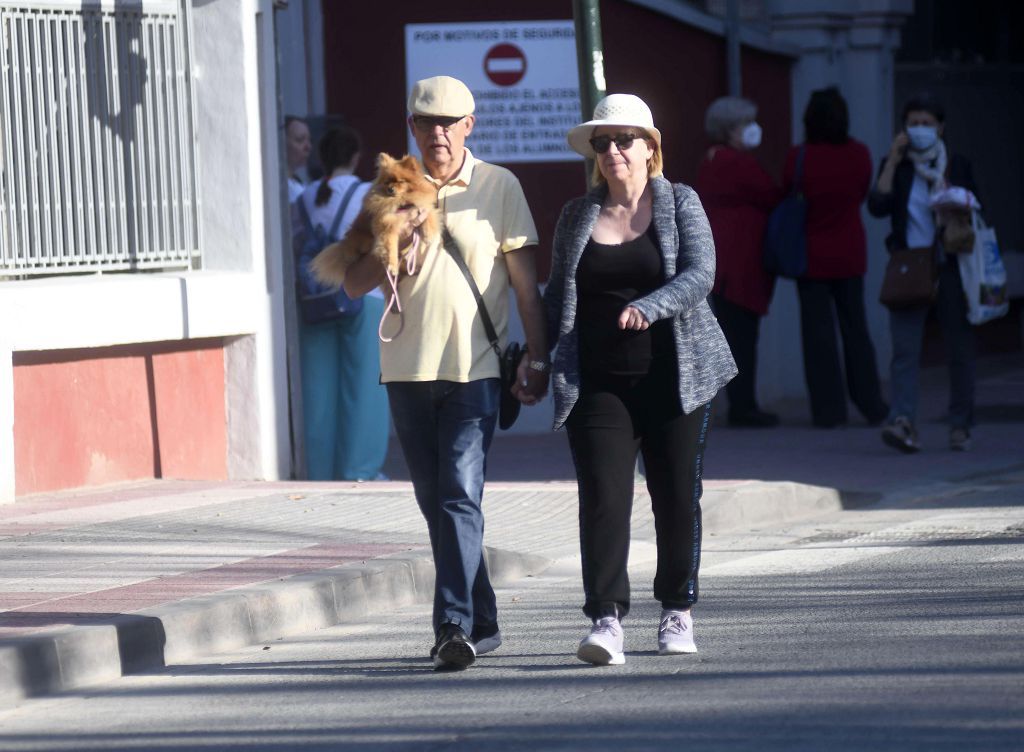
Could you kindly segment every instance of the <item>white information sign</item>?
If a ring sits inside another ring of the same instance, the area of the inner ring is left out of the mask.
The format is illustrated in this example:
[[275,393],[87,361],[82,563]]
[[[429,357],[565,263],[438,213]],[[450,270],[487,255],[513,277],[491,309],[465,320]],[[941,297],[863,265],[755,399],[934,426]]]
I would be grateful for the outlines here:
[[[566,132],[580,122],[577,66],[573,21],[518,21],[510,22],[406,25],[406,53],[407,95],[415,81],[438,75],[449,75],[460,79],[472,90],[476,104],[476,122],[468,144],[475,155],[485,160],[498,163],[567,161],[583,159],[567,146]],[[416,154],[415,144],[410,135],[409,150]]]

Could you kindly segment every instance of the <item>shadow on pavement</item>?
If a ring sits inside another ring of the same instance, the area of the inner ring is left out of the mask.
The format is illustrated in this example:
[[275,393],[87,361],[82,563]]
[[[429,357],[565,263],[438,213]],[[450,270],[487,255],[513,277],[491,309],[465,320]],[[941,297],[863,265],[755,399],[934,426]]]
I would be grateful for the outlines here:
[[[973,446],[970,452],[951,452],[944,416],[948,393],[945,368],[923,369],[918,423],[923,451],[904,455],[883,444],[878,427],[868,426],[851,405],[848,425],[831,429],[812,428],[806,406],[801,399],[774,406],[781,413],[782,426],[772,429],[735,429],[724,424],[724,403],[716,401],[716,415],[705,457],[705,480],[789,481],[838,489],[843,495],[844,507],[861,508],[900,490],[938,483],[980,482],[1023,465],[1024,452],[1024,353],[985,358],[978,362],[976,425],[972,432]],[[576,480],[565,431],[528,435],[498,432],[494,439],[488,461],[489,482]],[[397,442],[392,441],[384,472],[396,481],[409,479]]]

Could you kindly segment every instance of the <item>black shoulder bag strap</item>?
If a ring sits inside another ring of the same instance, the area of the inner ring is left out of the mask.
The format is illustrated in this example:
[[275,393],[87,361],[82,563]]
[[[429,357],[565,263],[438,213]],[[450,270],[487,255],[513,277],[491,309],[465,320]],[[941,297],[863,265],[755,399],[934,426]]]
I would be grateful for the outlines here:
[[478,287],[462,255],[457,243],[446,227],[443,232],[442,243],[444,247],[465,277],[474,295],[480,314],[485,331],[491,346],[501,362],[502,356],[498,337]]

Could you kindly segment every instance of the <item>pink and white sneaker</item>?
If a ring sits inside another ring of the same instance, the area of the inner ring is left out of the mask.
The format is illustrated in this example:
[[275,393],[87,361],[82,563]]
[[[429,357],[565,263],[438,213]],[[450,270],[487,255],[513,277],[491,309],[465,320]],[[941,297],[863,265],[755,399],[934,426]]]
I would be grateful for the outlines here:
[[619,621],[615,616],[606,616],[595,620],[589,635],[582,640],[577,651],[577,656],[580,660],[596,665],[621,665],[625,663],[623,648],[624,640],[623,630]]
[[692,618],[689,611],[683,611],[666,609],[662,612],[658,635],[658,651],[660,655],[685,654],[692,654],[697,652],[693,636]]

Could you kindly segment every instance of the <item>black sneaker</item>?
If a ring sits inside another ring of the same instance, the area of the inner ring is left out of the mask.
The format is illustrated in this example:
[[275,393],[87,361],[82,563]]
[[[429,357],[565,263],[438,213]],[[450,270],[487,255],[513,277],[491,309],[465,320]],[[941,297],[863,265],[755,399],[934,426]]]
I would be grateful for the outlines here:
[[884,443],[904,453],[914,453],[920,450],[917,433],[909,419],[903,416],[898,416],[890,423],[885,426],[882,431],[882,438]]
[[969,431],[965,428],[953,428],[950,432],[950,448],[955,451],[968,451],[971,447],[971,439]]
[[474,645],[477,656],[492,652],[502,644],[502,636],[496,622],[491,624],[481,625],[475,624],[472,631],[470,638]]
[[462,629],[457,625],[450,623],[441,624],[435,645],[431,652],[435,670],[459,670],[464,669],[473,664],[476,658],[476,652],[472,643]]

